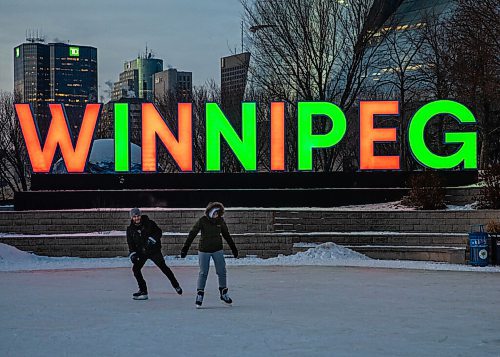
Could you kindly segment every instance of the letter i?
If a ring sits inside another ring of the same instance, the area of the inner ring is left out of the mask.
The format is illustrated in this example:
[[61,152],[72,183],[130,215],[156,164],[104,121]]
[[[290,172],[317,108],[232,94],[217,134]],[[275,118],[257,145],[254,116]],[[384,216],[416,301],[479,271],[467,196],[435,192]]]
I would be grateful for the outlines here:
[[115,135],[114,146],[115,144],[115,171],[120,172],[129,172],[129,154],[130,150],[129,133],[128,103],[114,103],[114,113]]
[[284,139],[285,126],[284,119],[284,102],[272,102],[271,105],[271,171],[284,171],[285,169]]

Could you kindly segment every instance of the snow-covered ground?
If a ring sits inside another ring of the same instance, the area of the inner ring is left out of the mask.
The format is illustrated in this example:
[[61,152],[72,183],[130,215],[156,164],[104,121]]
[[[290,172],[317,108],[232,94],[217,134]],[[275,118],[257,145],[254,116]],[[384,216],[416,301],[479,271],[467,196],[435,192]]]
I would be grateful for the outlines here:
[[[317,265],[330,266],[389,268],[452,271],[489,272],[500,272],[500,266],[476,267],[461,265],[419,261],[393,260],[380,260],[372,259],[344,247],[330,242],[313,246],[306,251],[287,256],[282,255],[273,258],[263,259],[252,256],[248,257],[235,259],[228,256],[227,261],[228,266],[304,266]],[[107,258],[45,257],[21,251],[11,246],[0,243],[0,271],[19,271],[34,270],[107,268],[130,267],[131,263],[127,257]],[[183,260],[177,256],[165,256],[167,264],[171,266],[198,266],[197,256],[191,255]]]

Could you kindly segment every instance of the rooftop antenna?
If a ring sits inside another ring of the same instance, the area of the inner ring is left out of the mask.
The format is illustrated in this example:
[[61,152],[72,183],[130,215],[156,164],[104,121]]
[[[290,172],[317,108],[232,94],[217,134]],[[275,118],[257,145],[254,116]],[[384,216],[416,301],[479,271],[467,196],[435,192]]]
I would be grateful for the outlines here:
[[41,33],[38,29],[34,30],[35,29],[27,29],[25,32],[26,37],[26,41],[29,42],[34,43],[38,42],[42,43],[45,42],[45,39]]
[[244,50],[244,34],[243,25],[243,21],[241,21],[241,51],[243,54]]

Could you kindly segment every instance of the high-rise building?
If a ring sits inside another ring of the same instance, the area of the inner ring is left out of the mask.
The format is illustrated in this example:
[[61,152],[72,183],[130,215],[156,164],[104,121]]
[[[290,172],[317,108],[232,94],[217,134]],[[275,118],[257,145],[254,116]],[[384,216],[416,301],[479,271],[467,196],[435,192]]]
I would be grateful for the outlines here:
[[149,101],[153,101],[153,76],[154,74],[163,70],[163,60],[159,59],[153,58],[151,53],[147,53],[131,61],[125,62],[124,67],[124,71],[120,74],[119,81],[115,82],[112,94],[112,100],[117,101],[124,98],[140,98]]
[[240,122],[241,104],[244,98],[246,84],[248,75],[248,71],[250,59],[250,52],[244,52],[242,53],[221,58],[221,101],[222,109],[227,113],[225,114],[235,118],[231,121]]
[[155,101],[160,101],[169,93],[175,94],[180,101],[190,101],[192,94],[192,72],[179,71],[173,68],[168,69],[154,74],[153,79],[154,97]]
[[14,48],[14,88],[18,101],[31,104],[35,113],[40,131],[46,134],[50,121],[50,112],[48,108],[48,103],[60,103],[64,105],[73,134],[75,135],[83,117],[84,110],[86,103],[95,103],[98,97],[97,76],[97,49],[89,46],[80,46],[62,43],[53,43],[45,44],[42,39],[30,38],[24,43]]
[[[399,0],[393,4],[392,13],[384,23],[381,29],[386,33],[387,37],[382,39],[377,50],[380,53],[388,54],[393,53],[393,55],[385,55],[375,68],[370,69],[370,75],[367,83],[376,86],[376,82],[382,83],[391,82],[389,78],[398,76],[399,71],[398,67],[404,65],[408,77],[414,72],[427,65],[419,55],[424,50],[415,47],[420,31],[427,26],[427,21],[433,17],[443,20],[451,15],[456,5],[456,1],[452,0]],[[389,85],[381,90],[386,90],[393,85]],[[393,63],[398,60],[401,63]]]
[[394,13],[394,18],[393,23],[402,27],[395,29],[398,30],[405,30],[409,27],[416,27],[424,25],[427,20],[432,16],[441,17],[451,15],[451,14],[456,6],[456,0],[402,0]]
[[114,83],[111,99],[116,101],[117,100],[128,98],[138,98],[138,88],[139,82],[138,69],[132,70],[127,70],[119,74],[119,81]]
[[34,114],[38,121],[39,126],[45,127],[48,119],[48,113],[47,104],[50,100],[50,49],[46,44],[39,42],[31,41],[33,42],[24,43],[14,48],[14,90],[16,97],[16,102],[31,103]]

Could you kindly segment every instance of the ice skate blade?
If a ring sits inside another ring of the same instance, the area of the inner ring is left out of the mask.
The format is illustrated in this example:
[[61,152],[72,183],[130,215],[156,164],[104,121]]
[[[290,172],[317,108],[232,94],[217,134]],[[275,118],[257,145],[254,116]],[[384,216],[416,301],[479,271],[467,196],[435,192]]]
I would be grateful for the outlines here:
[[203,307],[201,305],[197,305],[195,304],[196,309],[200,309]]

